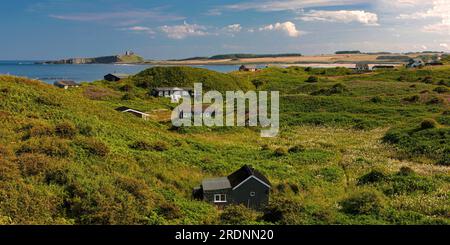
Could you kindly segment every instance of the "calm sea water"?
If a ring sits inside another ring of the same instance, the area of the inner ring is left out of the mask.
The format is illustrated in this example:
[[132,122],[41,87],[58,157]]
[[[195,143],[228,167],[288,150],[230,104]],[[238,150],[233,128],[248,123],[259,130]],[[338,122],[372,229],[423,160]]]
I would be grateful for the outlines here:
[[[38,79],[50,83],[59,80],[71,80],[79,82],[88,82],[103,79],[103,76],[109,73],[118,73],[135,74],[153,66],[147,65],[98,64],[78,65],[71,65],[35,64],[37,61],[0,61],[0,74],[6,74],[26,77],[34,79]],[[238,69],[239,66],[235,65],[206,65],[204,66],[193,66],[196,67],[204,68],[220,72],[229,72]]]

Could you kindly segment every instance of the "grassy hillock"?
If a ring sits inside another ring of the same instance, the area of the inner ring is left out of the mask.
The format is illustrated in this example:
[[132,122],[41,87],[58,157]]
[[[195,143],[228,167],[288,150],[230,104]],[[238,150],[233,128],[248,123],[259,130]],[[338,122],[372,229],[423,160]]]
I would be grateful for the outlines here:
[[118,56],[119,63],[139,63],[144,62],[144,60],[141,56],[135,55],[122,55]]
[[193,83],[202,83],[204,89],[222,91],[231,91],[242,90],[246,91],[255,87],[248,81],[239,81],[236,77],[226,74],[199,68],[187,67],[154,67],[141,72],[132,78],[137,87],[148,88],[173,86],[186,87],[193,87]]
[[[146,70],[132,78],[116,83],[102,81],[86,84],[77,89],[62,90],[38,81],[0,75],[0,224],[450,224],[450,170],[448,166],[448,91],[439,88],[448,86],[440,82],[450,71],[449,67],[431,68],[425,72],[433,78],[432,83],[413,78],[423,76],[421,70],[379,71],[369,74],[356,74],[340,69],[319,70],[304,68],[268,68],[260,72],[223,74],[195,68],[165,67]],[[221,90],[253,89],[281,91],[281,129],[278,138],[261,138],[257,128],[213,128],[199,127],[176,131],[166,122],[152,119],[148,121],[113,110],[119,106],[129,106],[158,116],[161,109],[170,110],[174,105],[167,100],[149,96],[148,91],[155,86],[189,86],[196,82],[203,82],[206,88]],[[240,206],[220,210],[209,204],[191,199],[191,191],[203,178],[227,175],[245,164],[251,164],[266,175],[273,184],[270,205],[259,213]],[[401,81],[397,79],[400,74],[412,78]]]

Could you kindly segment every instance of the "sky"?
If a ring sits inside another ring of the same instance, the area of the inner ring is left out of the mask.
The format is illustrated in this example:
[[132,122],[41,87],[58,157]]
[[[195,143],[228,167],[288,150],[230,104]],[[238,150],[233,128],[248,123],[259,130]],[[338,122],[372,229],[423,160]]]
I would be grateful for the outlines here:
[[307,55],[333,53],[338,50],[360,50],[364,52],[404,52],[429,50],[450,52],[450,0],[248,0],[88,0],[16,0],[0,2],[0,60],[35,60],[77,57],[92,57],[119,54],[131,50],[148,59],[173,59],[229,53],[301,53]]

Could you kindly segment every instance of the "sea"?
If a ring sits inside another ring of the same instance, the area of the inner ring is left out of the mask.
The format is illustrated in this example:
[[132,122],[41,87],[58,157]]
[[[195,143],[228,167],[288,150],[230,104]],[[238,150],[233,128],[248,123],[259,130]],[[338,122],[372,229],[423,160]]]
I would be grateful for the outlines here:
[[[0,74],[19,76],[43,81],[50,84],[60,80],[70,80],[78,82],[90,82],[103,79],[104,75],[111,73],[122,73],[134,75],[148,68],[152,67],[152,65],[113,64],[82,64],[78,65],[72,64],[39,64],[39,61],[0,61]],[[191,67],[198,67],[220,72],[230,72],[238,69],[239,65],[197,65]]]

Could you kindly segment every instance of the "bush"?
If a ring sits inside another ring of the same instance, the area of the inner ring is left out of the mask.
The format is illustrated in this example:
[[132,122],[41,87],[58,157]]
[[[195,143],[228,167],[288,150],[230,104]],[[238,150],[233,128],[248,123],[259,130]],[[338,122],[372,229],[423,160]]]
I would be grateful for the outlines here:
[[301,215],[305,210],[303,206],[299,203],[288,199],[282,198],[280,199],[274,200],[268,205],[264,211],[263,220],[274,223],[282,225],[291,225],[298,224],[302,223]]
[[437,87],[432,91],[439,93],[448,93],[450,90],[449,88],[445,87]]
[[17,154],[20,155],[26,153],[37,153],[44,154],[48,156],[64,158],[65,157],[69,157],[73,152],[69,145],[67,141],[56,138],[42,138],[37,141],[29,141],[25,143],[17,150]]
[[402,167],[401,167],[398,173],[398,175],[403,176],[411,176],[416,174],[414,170],[409,167],[404,166]]
[[373,97],[369,100],[373,103],[379,103],[383,102],[383,99],[379,96],[374,96],[376,97]]
[[277,157],[281,157],[287,155],[288,153],[286,149],[284,148],[280,148],[282,147],[278,148],[274,151],[274,155]]
[[77,130],[75,126],[70,122],[62,122],[58,124],[57,124],[55,128],[55,133],[59,136],[63,138],[67,138],[70,139],[76,136],[77,132]]
[[442,104],[444,103],[444,99],[443,99],[439,97],[432,97],[427,103],[427,104],[432,105]]
[[155,142],[152,146],[152,148],[153,150],[162,152],[163,151],[167,151],[169,148],[168,144],[162,141],[159,141]]
[[390,182],[390,186],[383,191],[388,195],[400,195],[409,194],[417,192],[421,192],[427,194],[432,192],[436,190],[436,186],[433,180],[429,178],[421,176],[415,175],[405,175],[401,173],[392,176]]
[[17,162],[21,171],[24,176],[31,176],[36,175],[40,173],[45,172],[50,165],[51,164],[51,160],[48,156],[41,154],[37,154],[28,153],[21,155],[17,158]]
[[87,151],[90,154],[98,156],[103,157],[107,156],[109,154],[110,150],[108,146],[102,142],[94,138],[88,138],[81,141],[81,147]]
[[298,145],[294,146],[290,148],[289,148],[288,152],[291,153],[300,153],[305,151],[305,147],[301,145]]
[[422,82],[428,84],[432,84],[433,82],[433,78],[429,76],[425,77],[422,79]]
[[309,76],[311,77],[307,77],[309,78],[304,82],[309,83],[317,83],[319,81],[318,77],[314,76]]
[[404,101],[413,103],[418,102],[419,102],[420,98],[420,96],[418,95],[412,95],[414,96],[407,97],[403,99]]
[[387,179],[387,176],[382,172],[378,170],[372,170],[372,171],[362,176],[358,179],[358,185],[372,184],[384,181]]
[[257,213],[254,211],[245,207],[244,205],[232,205],[227,207],[226,207],[222,213],[220,215],[221,224],[232,225],[242,225],[251,224],[251,223],[256,221],[257,217]]
[[48,136],[52,136],[54,132],[53,128],[48,125],[43,125],[37,125],[33,126],[30,130],[30,137],[35,137]]
[[420,129],[424,130],[427,129],[435,128],[439,125],[438,124],[434,119],[425,119],[421,122]]
[[165,202],[161,204],[158,209],[158,214],[162,215],[165,218],[170,220],[182,218],[183,216],[181,209],[176,205],[173,203]]
[[352,195],[346,199],[340,202],[342,209],[345,213],[353,215],[364,215],[379,214],[383,210],[384,202],[384,198],[381,193],[374,191],[361,191]]

